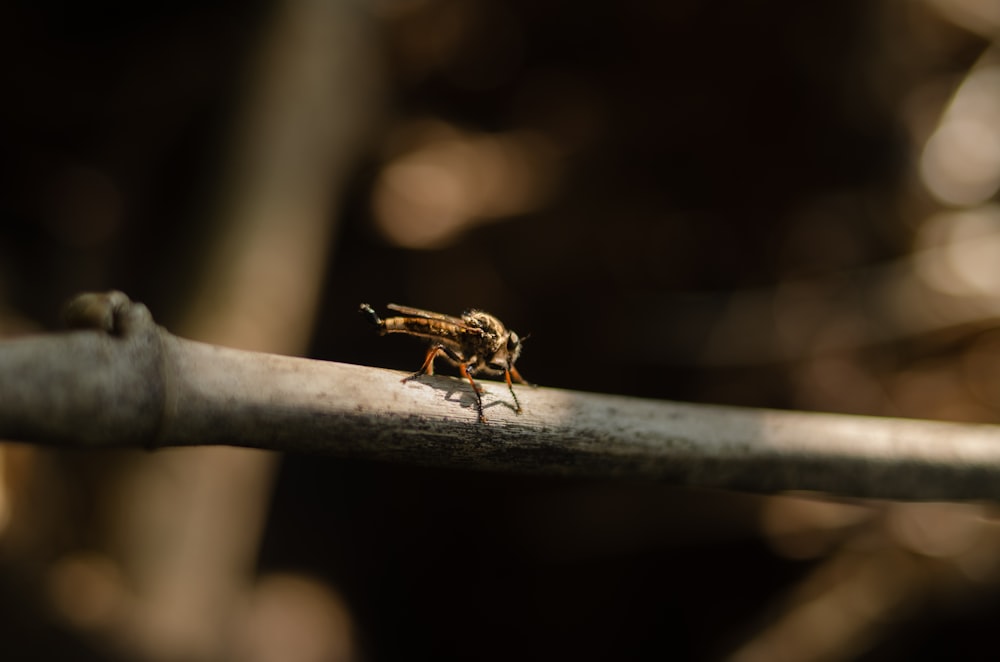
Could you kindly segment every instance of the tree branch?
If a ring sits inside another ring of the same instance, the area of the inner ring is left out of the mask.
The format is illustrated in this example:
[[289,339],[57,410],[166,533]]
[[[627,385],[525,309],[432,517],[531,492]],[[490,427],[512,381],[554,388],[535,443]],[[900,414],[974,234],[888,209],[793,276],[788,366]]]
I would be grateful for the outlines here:
[[70,307],[69,319],[79,330],[0,343],[0,438],[79,448],[180,446],[218,444],[503,472],[653,479],[685,484],[757,491],[818,490],[842,496],[912,499],[1000,499],[1000,426],[780,411],[656,401],[545,388],[518,388],[525,413],[516,416],[504,384],[484,382],[487,424],[478,423],[472,391],[466,383],[451,377],[425,377],[402,385],[401,372],[230,349],[179,339],[154,324],[148,310],[119,293],[82,295]]

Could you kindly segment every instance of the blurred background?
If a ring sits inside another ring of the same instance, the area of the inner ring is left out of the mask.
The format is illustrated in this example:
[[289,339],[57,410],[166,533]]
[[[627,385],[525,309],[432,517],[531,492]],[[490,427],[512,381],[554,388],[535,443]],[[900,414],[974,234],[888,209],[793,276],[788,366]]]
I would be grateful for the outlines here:
[[[229,346],[407,370],[418,368],[423,348],[410,338],[378,338],[357,314],[358,303],[400,303],[453,314],[481,306],[529,338],[518,367],[527,379],[546,386],[701,402],[997,423],[1000,417],[1000,7],[994,0],[933,0],[607,3],[519,0],[289,0],[147,4],[11,1],[0,5],[0,329],[3,337],[57,330],[60,304],[79,291],[121,288],[177,335]],[[1000,607],[1000,533],[995,505],[851,502],[815,495],[755,496],[644,483],[512,477],[214,448],[84,455],[0,444],[0,634],[4,660],[211,661],[608,659],[873,660],[990,659]]]

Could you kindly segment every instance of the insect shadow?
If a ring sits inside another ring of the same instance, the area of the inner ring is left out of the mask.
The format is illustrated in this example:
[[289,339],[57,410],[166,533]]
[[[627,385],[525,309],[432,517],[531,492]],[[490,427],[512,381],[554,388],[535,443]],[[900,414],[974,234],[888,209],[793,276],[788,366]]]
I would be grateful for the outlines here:
[[[445,375],[419,375],[408,382],[430,387],[444,393],[445,401],[458,403],[462,408],[478,412],[477,398],[470,384],[456,377]],[[483,411],[496,407],[505,407],[513,412],[517,412],[516,407],[501,398],[494,399],[490,393],[484,390],[482,394],[483,401],[482,406]]]

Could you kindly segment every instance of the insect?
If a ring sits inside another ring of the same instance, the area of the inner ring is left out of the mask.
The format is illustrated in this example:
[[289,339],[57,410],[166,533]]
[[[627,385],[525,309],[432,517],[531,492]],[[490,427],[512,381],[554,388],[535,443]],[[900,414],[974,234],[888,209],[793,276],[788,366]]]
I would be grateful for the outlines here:
[[469,309],[460,318],[389,303],[386,307],[403,315],[381,319],[369,304],[360,304],[360,310],[381,334],[401,333],[429,339],[431,343],[421,368],[413,374],[403,379],[404,383],[423,375],[434,375],[434,360],[441,355],[459,368],[459,373],[471,383],[476,399],[479,422],[487,422],[483,412],[482,396],[483,390],[472,377],[476,374],[503,375],[514,401],[516,414],[523,412],[511,381],[527,385],[532,385],[522,378],[514,365],[520,355],[523,340],[514,331],[507,329],[499,319],[483,311]]

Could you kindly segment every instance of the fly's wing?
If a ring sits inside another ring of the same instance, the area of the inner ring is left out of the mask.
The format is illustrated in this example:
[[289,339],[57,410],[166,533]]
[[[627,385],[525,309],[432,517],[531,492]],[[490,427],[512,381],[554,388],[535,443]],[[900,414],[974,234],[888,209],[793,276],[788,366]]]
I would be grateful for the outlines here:
[[461,318],[410,307],[389,303],[386,307],[391,310],[407,315],[428,319],[436,320],[452,324],[465,329],[473,330],[476,327],[470,327],[466,321]]

